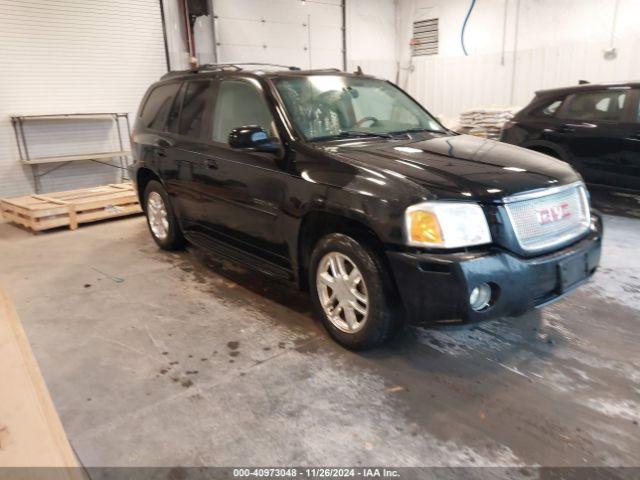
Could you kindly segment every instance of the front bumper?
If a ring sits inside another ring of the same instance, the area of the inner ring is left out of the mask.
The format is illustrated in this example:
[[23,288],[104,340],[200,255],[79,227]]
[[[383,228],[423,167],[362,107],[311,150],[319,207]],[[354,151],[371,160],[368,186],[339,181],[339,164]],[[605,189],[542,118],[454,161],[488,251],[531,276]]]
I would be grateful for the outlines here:
[[[499,317],[520,315],[533,308],[544,306],[558,299],[590,278],[599,264],[603,229],[601,219],[593,214],[591,227],[587,236],[575,243],[554,252],[529,258],[517,256],[507,251],[495,248],[484,251],[475,251],[452,253],[410,253],[389,251],[387,254],[408,321],[413,323],[444,320],[477,321]],[[468,302],[471,290],[483,282],[490,283],[495,292],[489,307],[481,311],[471,309]],[[585,270],[576,277],[577,281],[569,283],[567,279],[567,265],[577,265]]]

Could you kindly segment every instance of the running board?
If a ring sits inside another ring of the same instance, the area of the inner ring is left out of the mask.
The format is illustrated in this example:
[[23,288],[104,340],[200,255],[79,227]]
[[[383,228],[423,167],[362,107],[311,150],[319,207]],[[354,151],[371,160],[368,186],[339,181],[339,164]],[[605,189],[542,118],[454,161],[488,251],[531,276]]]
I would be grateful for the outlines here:
[[283,267],[274,264],[262,258],[232,246],[217,241],[202,233],[193,231],[189,232],[185,232],[185,236],[189,242],[202,249],[211,253],[240,264],[250,269],[258,271],[263,274],[277,279],[292,282],[294,278],[291,271]]

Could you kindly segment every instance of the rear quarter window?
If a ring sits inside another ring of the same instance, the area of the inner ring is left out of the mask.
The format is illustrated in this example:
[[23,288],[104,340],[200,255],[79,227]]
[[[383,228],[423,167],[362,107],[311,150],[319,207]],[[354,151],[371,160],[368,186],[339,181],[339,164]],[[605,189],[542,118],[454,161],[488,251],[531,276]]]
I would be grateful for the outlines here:
[[139,120],[141,125],[145,128],[156,130],[160,130],[164,129],[167,116],[173,104],[175,96],[179,87],[179,83],[171,83],[158,86],[153,89],[149,95],[141,111]]
[[531,115],[535,117],[542,117],[542,118],[546,117],[551,118],[549,117],[554,117],[561,105],[564,99],[556,99],[547,102],[542,106],[538,107],[531,112]]

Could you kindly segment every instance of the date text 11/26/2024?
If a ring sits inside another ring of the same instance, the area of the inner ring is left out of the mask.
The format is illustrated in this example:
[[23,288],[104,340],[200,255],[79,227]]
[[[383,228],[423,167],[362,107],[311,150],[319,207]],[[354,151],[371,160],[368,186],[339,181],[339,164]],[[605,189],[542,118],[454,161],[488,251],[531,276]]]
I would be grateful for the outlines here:
[[232,470],[235,478],[251,477],[262,478],[398,478],[400,475],[397,469],[371,467],[347,468],[342,468],[328,467],[326,468],[319,467],[315,468],[240,468]]

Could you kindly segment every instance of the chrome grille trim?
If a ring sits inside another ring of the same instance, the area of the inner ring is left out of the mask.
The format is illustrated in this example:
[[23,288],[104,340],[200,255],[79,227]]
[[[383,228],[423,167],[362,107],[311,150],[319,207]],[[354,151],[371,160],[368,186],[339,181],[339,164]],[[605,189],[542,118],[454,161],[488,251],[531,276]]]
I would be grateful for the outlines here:
[[[504,207],[519,245],[526,252],[531,253],[549,249],[555,246],[559,246],[579,237],[587,232],[591,223],[589,203],[585,186],[581,181],[566,185],[528,192],[503,198]],[[549,208],[550,204],[557,203],[561,201],[568,203],[573,217],[569,223],[563,222],[541,225],[536,216],[538,211],[536,207]]]
[[569,184],[559,186],[528,191],[511,196],[502,198],[502,202],[506,204],[516,202],[537,198],[554,194],[577,187],[584,187],[584,183],[580,181]]

